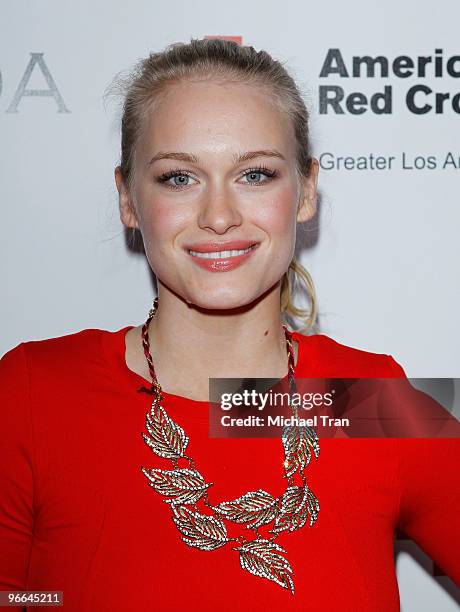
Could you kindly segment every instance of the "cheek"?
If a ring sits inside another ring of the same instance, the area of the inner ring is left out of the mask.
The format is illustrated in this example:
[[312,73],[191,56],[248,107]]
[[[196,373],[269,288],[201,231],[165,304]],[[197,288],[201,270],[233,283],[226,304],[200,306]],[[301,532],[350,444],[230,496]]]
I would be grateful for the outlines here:
[[266,200],[263,207],[258,211],[257,220],[253,220],[267,235],[269,242],[268,255],[272,268],[273,274],[278,274],[287,268],[295,253],[296,227],[296,195],[295,190],[288,186],[276,192],[270,199]]
[[259,224],[272,238],[290,239],[295,232],[296,220],[295,193],[291,187],[285,187],[266,199],[263,206],[258,209],[255,222]]
[[163,200],[157,196],[150,206],[143,203],[140,222],[145,246],[150,252],[163,254],[166,245],[170,245],[176,235],[180,233],[185,227],[189,226],[192,220],[190,217],[190,207],[185,207],[173,206],[171,202],[167,200]]
[[179,222],[177,213],[173,213],[171,207],[163,206],[157,201],[154,206],[148,207],[144,207],[142,217],[140,222],[146,256],[150,266],[158,278],[162,278],[171,273],[171,268],[170,261],[171,253],[170,244],[177,232]]

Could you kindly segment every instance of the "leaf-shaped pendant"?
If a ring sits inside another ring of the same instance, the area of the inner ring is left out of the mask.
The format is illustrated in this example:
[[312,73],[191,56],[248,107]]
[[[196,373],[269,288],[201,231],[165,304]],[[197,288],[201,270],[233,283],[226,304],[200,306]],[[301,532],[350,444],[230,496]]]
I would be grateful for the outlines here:
[[278,506],[277,501],[272,495],[261,489],[255,491],[251,491],[232,501],[219,503],[217,506],[211,506],[212,509],[229,520],[239,523],[248,523],[247,528],[254,528],[271,522],[275,517],[278,511]]
[[310,518],[310,525],[311,527],[316,520],[320,509],[320,505],[318,500],[314,493],[309,488],[307,495],[307,504],[309,508]]
[[311,428],[307,426],[295,426],[287,426],[283,428],[282,440],[285,453],[285,460],[284,465],[286,476],[289,477],[297,471],[301,471],[309,464],[311,456],[312,449],[316,458],[319,456],[319,450],[318,437],[315,431]]
[[294,585],[290,574],[293,575],[293,571],[288,561],[281,555],[271,551],[286,552],[282,547],[272,541],[260,538],[245,543],[241,546],[233,548],[240,552],[240,561],[242,568],[257,576],[269,579],[275,582],[284,588],[289,588],[294,595]]
[[142,432],[144,440],[158,456],[171,459],[177,459],[183,456],[189,440],[183,429],[170,418],[156,399],[152,403],[151,409],[146,417],[146,427],[151,437]]
[[285,530],[291,532],[304,526],[310,512],[310,527],[316,519],[319,511],[319,505],[318,501],[306,484],[302,486],[292,486],[287,488],[281,500],[281,508],[276,518],[274,527],[270,531],[273,533],[278,533]]
[[174,504],[194,504],[203,496],[207,489],[212,483],[207,484],[201,474],[196,469],[183,468],[179,468],[172,470],[165,470],[154,468],[148,469],[142,468],[143,472],[151,482],[147,483],[152,486],[159,494],[174,498],[162,500],[167,503]]
[[229,541],[226,528],[224,524],[220,519],[193,511],[184,506],[178,505],[171,505],[174,513],[172,519],[181,533],[186,536],[181,538],[185,543],[192,547],[196,547],[202,550],[209,551],[216,549],[224,545]]

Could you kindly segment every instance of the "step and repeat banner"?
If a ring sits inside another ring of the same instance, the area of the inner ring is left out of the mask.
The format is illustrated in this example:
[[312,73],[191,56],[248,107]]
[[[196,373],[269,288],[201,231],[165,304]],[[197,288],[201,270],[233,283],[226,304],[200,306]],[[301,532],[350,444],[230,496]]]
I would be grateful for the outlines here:
[[[116,74],[128,73],[137,60],[174,42],[206,37],[224,37],[265,50],[284,63],[301,88],[311,114],[311,147],[320,164],[318,214],[298,231],[298,257],[313,277],[318,297],[320,331],[347,345],[394,356],[409,376],[446,378],[446,389],[460,373],[458,312],[460,307],[459,274],[460,83],[459,2],[387,1],[307,3],[266,1],[218,3],[208,0],[168,3],[143,0],[88,2],[18,0],[1,4],[0,100],[2,203],[2,354],[22,340],[48,338],[92,327],[114,330],[143,321],[156,290],[148,263],[119,220],[118,197],[113,174],[120,157],[119,101],[103,96]],[[397,535],[397,568],[403,611],[459,610],[460,592],[404,534]]]

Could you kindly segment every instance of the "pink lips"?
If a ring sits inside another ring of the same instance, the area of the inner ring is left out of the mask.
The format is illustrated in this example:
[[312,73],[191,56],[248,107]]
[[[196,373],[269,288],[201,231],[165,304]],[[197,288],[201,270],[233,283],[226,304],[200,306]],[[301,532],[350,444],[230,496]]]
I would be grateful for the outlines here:
[[[260,244],[249,241],[230,241],[226,243],[204,243],[187,246],[187,253],[192,259],[194,263],[203,269],[214,272],[223,272],[232,270],[240,266],[248,260]],[[223,258],[203,258],[191,255],[188,251],[188,249],[199,252],[206,252],[206,253],[218,251],[246,249],[253,246],[249,251],[243,254],[235,256]]]
[[220,241],[222,242],[213,241],[189,244],[185,245],[185,249],[194,251],[199,252],[214,252],[228,250],[237,250],[246,249],[258,242],[254,240],[253,241],[244,239],[246,240],[242,240]]

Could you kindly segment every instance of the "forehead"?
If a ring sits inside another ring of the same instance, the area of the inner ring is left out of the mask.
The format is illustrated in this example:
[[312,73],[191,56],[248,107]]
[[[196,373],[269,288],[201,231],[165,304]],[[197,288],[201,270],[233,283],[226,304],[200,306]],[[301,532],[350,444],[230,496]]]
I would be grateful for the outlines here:
[[139,141],[139,152],[144,158],[159,150],[175,150],[196,153],[201,157],[218,154],[229,157],[237,150],[277,148],[288,158],[295,155],[295,141],[293,128],[287,114],[279,108],[273,95],[266,89],[242,83],[202,80],[200,81],[183,82],[168,86],[148,114],[144,122]]

